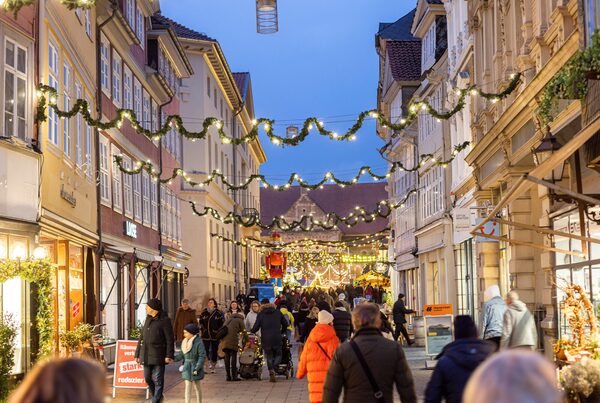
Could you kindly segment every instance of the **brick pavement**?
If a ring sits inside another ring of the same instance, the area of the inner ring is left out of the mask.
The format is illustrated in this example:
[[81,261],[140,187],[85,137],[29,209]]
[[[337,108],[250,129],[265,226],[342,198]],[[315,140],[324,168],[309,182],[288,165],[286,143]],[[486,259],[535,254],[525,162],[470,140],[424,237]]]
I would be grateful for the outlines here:
[[[278,382],[273,384],[268,381],[268,374],[265,366],[262,381],[254,380],[246,380],[233,383],[225,381],[225,368],[217,368],[216,374],[207,374],[201,383],[203,399],[203,403],[232,403],[236,402],[251,403],[308,403],[308,394],[306,378],[302,380],[292,379],[287,380],[283,377],[278,377]],[[426,385],[432,372],[424,369],[424,348],[405,348],[406,355],[414,376],[418,396],[422,399]],[[165,378],[166,389],[164,403],[184,403],[184,384],[178,371],[178,364],[167,366]],[[147,402],[143,391],[134,390],[118,389],[116,393],[116,399],[106,399],[109,401],[133,403],[134,402]],[[109,377],[109,381],[112,385],[112,373]],[[400,401],[396,394],[395,403]],[[293,360],[296,368],[297,357]]]

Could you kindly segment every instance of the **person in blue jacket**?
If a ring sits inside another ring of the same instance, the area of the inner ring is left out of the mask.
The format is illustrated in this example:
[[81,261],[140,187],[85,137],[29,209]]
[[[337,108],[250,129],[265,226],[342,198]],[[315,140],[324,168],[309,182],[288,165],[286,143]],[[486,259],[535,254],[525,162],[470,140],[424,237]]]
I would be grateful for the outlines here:
[[484,298],[485,302],[482,309],[481,330],[481,335],[483,339],[494,343],[495,351],[499,350],[501,338],[503,333],[503,320],[507,307],[505,302],[501,296],[499,287],[496,285],[491,285],[484,291]]
[[206,352],[202,340],[198,335],[200,330],[198,326],[194,324],[187,324],[184,328],[183,332],[184,338],[181,345],[181,351],[176,354],[175,361],[185,361],[180,369],[182,373],[182,377],[185,382],[185,403],[191,403],[192,386],[196,394],[196,403],[200,403],[202,400],[200,382],[204,377],[204,364],[206,357]]
[[476,326],[472,318],[467,315],[460,315],[455,318],[454,327],[455,341],[445,346],[441,353],[437,356],[438,362],[426,389],[425,398],[425,403],[440,403],[444,399],[446,403],[461,403],[463,392],[471,375],[484,360],[493,353],[494,347],[492,343],[479,339]]

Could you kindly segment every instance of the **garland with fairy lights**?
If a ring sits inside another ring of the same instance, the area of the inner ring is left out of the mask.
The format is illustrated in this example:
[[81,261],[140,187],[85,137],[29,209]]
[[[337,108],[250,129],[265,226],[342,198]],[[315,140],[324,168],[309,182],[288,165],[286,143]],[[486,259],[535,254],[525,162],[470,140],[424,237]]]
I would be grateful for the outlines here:
[[[16,18],[21,8],[28,6],[34,3],[35,0],[3,0],[0,4],[0,8],[13,13],[14,18]],[[60,2],[70,10],[79,8],[88,9],[94,7],[96,4],[96,0],[60,0]]]
[[341,216],[334,212],[327,214],[325,220],[317,220],[312,216],[302,216],[299,220],[295,220],[288,222],[284,217],[274,217],[270,223],[263,223],[260,219],[259,215],[244,217],[231,211],[227,215],[223,216],[215,209],[206,205],[202,211],[196,208],[196,202],[192,201],[189,202],[195,215],[201,216],[205,216],[210,214],[213,218],[226,224],[234,224],[245,227],[250,227],[257,226],[264,230],[271,230],[276,227],[283,231],[290,231],[294,230],[311,231],[316,227],[326,230],[332,230],[337,226],[343,224],[351,227],[361,222],[371,223],[379,217],[384,218],[388,218],[395,209],[404,207],[405,203],[411,195],[417,192],[417,189],[412,189],[406,194],[404,198],[396,203],[391,203],[386,200],[382,200],[373,211],[369,212],[359,206],[355,207],[356,213],[352,212],[347,216]]
[[447,167],[456,157],[460,152],[469,146],[470,142],[466,141],[454,147],[449,160],[437,160],[433,154],[421,154],[419,163],[409,168],[399,161],[392,162],[388,172],[382,175],[374,173],[370,166],[364,166],[359,169],[357,174],[350,180],[338,179],[334,173],[327,172],[321,180],[315,183],[311,184],[303,180],[298,173],[292,173],[285,184],[271,184],[263,174],[253,174],[243,183],[236,185],[230,182],[227,177],[218,169],[214,170],[205,180],[197,181],[192,180],[182,168],[174,168],[170,176],[162,178],[152,163],[148,161],[136,161],[131,169],[124,165],[124,155],[114,155],[114,159],[120,171],[129,175],[134,175],[146,171],[152,179],[161,183],[171,184],[175,178],[180,177],[189,185],[193,187],[203,187],[208,185],[219,178],[222,184],[231,191],[246,190],[253,181],[262,182],[262,187],[282,191],[289,190],[295,182],[301,187],[311,190],[322,189],[328,182],[342,187],[351,186],[358,183],[362,176],[368,174],[374,180],[385,180],[398,171],[409,172],[415,172],[430,160],[436,166]]
[[299,248],[322,247],[336,248],[345,247],[354,247],[359,246],[361,247],[370,246],[376,243],[381,243],[389,239],[389,235],[385,235],[388,229],[374,234],[365,236],[350,240],[342,241],[327,241],[307,239],[294,241],[285,243],[278,243],[268,242],[252,237],[246,237],[243,241],[238,241],[221,235],[217,233],[210,233],[211,237],[216,238],[222,241],[239,246],[247,247],[251,247],[263,249],[278,249]]
[[[169,115],[160,129],[156,131],[145,129],[132,109],[117,109],[115,118],[106,122],[92,118],[88,101],[79,98],[69,111],[60,109],[57,104],[58,98],[58,92],[53,87],[45,85],[38,85],[38,102],[36,118],[39,123],[47,120],[46,107],[50,106],[61,118],[70,118],[80,113],[88,125],[104,130],[115,128],[120,128],[124,121],[128,120],[134,129],[141,134],[152,140],[157,140],[166,135],[173,127],[184,137],[192,141],[205,138],[210,128],[215,127],[222,143],[238,145],[249,142],[258,138],[261,125],[271,142],[277,145],[297,146],[307,138],[310,132],[314,128],[322,135],[336,141],[351,141],[356,139],[356,134],[362,127],[366,117],[374,118],[382,127],[389,128],[395,131],[400,131],[407,127],[417,118],[419,109],[438,119],[447,120],[464,108],[467,94],[479,95],[494,102],[503,99],[516,89],[520,81],[521,73],[513,74],[510,82],[505,90],[499,93],[487,93],[474,86],[456,90],[459,95],[458,101],[454,108],[446,112],[438,111],[427,101],[421,101],[410,105],[408,115],[395,124],[389,121],[380,113],[376,110],[364,111],[359,114],[355,123],[346,133],[340,135],[336,132],[325,129],[323,122],[314,117],[307,118],[298,134],[292,137],[285,137],[277,135],[273,132],[274,119],[262,118],[253,120],[253,126],[249,133],[239,138],[226,135],[223,129],[224,125],[223,121],[214,117],[208,117],[204,119],[202,131],[196,132],[188,131],[183,124],[183,118],[179,115]],[[379,151],[383,153],[391,144],[391,140]]]

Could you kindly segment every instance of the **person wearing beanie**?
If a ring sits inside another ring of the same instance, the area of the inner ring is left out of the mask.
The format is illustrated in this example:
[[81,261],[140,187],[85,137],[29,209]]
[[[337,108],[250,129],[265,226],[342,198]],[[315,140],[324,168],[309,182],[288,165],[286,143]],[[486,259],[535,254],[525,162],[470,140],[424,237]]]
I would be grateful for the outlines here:
[[195,391],[196,397],[196,403],[200,403],[202,399],[202,395],[201,391],[200,382],[204,377],[204,364],[206,357],[206,352],[202,341],[198,334],[200,330],[196,324],[190,323],[184,326],[183,331],[183,339],[181,345],[181,351],[176,354],[175,361],[183,361],[183,365],[180,369],[182,378],[185,383],[185,403],[190,403],[192,387]]
[[[342,303],[345,310],[349,313],[351,312],[351,308],[349,304],[346,300],[346,296],[344,293],[340,293],[338,296],[338,301]],[[333,305],[336,306],[337,302],[336,300],[336,303]]]
[[152,397],[152,403],[157,403],[161,401],[163,396],[165,364],[170,364],[174,358],[174,343],[175,343],[171,321],[166,313],[162,309],[162,304],[159,299],[153,298],[148,301],[146,308],[147,316],[144,324],[142,328],[139,340],[134,356],[137,362],[143,366],[144,372],[144,377]]
[[326,378],[329,365],[335,351],[339,345],[339,340],[337,335],[333,326],[334,316],[327,311],[323,310],[317,314],[318,319],[317,323],[310,333],[303,348],[298,367],[297,378],[301,380],[304,376],[308,376],[308,381],[309,399],[311,403],[320,403],[323,399],[323,386]]
[[425,398],[425,403],[438,403],[444,400],[448,403],[461,403],[464,389],[471,375],[482,362],[496,350],[493,343],[479,339],[477,328],[472,318],[467,315],[458,315],[454,321],[454,331],[455,341],[445,346],[441,353],[437,356],[438,362],[426,389]]

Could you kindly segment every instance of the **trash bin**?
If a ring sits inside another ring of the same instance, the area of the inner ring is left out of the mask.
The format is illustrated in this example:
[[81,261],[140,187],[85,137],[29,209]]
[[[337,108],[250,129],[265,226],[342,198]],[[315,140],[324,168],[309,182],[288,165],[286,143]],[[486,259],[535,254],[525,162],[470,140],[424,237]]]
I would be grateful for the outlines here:
[[425,337],[424,318],[420,316],[415,316],[413,319],[413,328],[415,345],[419,347],[425,347]]

